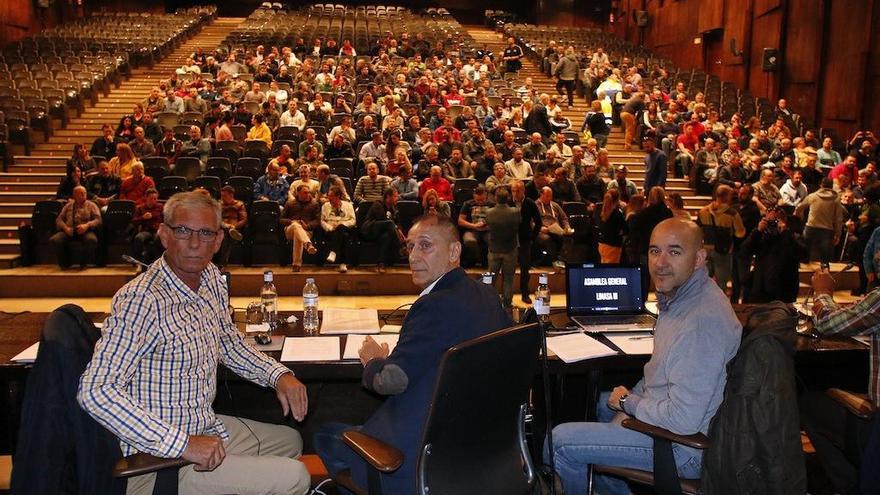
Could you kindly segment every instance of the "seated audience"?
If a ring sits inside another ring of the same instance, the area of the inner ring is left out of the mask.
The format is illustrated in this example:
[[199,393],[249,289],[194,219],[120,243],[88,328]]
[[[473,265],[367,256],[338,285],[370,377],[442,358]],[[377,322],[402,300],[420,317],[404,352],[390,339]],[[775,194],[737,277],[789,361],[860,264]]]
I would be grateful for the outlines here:
[[81,244],[78,262],[81,268],[85,268],[98,246],[97,230],[101,227],[102,220],[100,210],[95,203],[87,199],[87,192],[84,186],[76,186],[73,191],[73,196],[63,207],[56,220],[57,233],[50,237],[49,241],[55,248],[59,265],[63,269],[69,268],[74,261],[70,255],[71,243],[76,242]]
[[343,273],[347,272],[347,259],[351,235],[356,225],[356,220],[353,206],[351,202],[343,199],[343,191],[334,185],[327,193],[327,201],[322,205],[320,224],[326,243],[328,251],[326,258],[327,263],[338,263],[338,272]]
[[399,224],[397,204],[399,199],[399,194],[395,188],[389,187],[384,191],[382,200],[373,202],[364,219],[360,229],[362,235],[365,240],[379,243],[380,258],[376,269],[377,273],[385,273],[386,267],[392,267],[400,260],[400,248],[405,239]]
[[472,198],[463,203],[458,219],[458,225],[462,234],[462,250],[463,266],[467,267],[479,264],[480,266],[487,267],[488,236],[489,231],[485,221],[486,212],[494,205],[488,202],[488,194],[484,186],[479,186],[474,189]]
[[144,167],[142,163],[137,162],[132,167],[131,172],[131,176],[122,181],[118,199],[134,201],[137,204],[142,202],[147,190],[155,189],[156,185],[152,178],[144,175]]
[[280,176],[280,170],[277,164],[271,164],[267,166],[266,174],[260,177],[255,183],[254,194],[255,199],[272,201],[278,203],[281,209],[287,201],[288,191],[290,186],[288,182]]
[[122,181],[119,176],[113,173],[108,162],[103,161],[98,164],[98,173],[94,174],[88,178],[87,186],[88,198],[102,208],[106,207],[109,202],[117,198],[121,187]]
[[390,187],[398,191],[399,199],[402,200],[419,201],[419,186],[416,180],[412,176],[412,166],[408,164],[404,164],[399,170],[399,174],[391,183]]
[[376,162],[371,162],[366,165],[367,175],[363,176],[359,178],[354,191],[354,200],[356,204],[366,201],[383,201],[384,193],[390,186],[391,182],[391,178],[387,176],[379,174],[379,166]]
[[541,188],[541,195],[536,203],[542,221],[542,225],[537,240],[538,247],[545,252],[548,259],[554,264],[559,260],[563,245],[571,242],[572,231],[568,222],[568,218],[558,203],[553,200],[553,190],[548,186]]
[[132,222],[136,232],[132,240],[132,253],[135,258],[145,263],[150,264],[160,256],[162,248],[158,233],[159,225],[163,223],[162,206],[158,200],[159,195],[157,189],[147,189],[143,196],[143,201],[137,205]]
[[280,222],[283,227],[286,238],[292,242],[292,272],[300,272],[302,265],[303,249],[310,254],[315,254],[317,249],[312,242],[313,234],[320,225],[321,205],[313,199],[312,189],[306,184],[295,184],[290,188],[295,191],[293,196],[288,199],[281,216]]
[[433,214],[447,217],[451,217],[451,209],[449,203],[446,201],[442,200],[436,189],[430,189],[425,192],[422,201],[424,214]]

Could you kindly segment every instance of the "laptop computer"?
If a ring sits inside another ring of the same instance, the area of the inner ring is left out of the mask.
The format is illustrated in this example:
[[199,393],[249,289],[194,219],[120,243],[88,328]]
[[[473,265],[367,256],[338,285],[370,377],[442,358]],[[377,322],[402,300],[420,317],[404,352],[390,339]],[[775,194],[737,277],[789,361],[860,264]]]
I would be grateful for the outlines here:
[[589,332],[628,332],[653,330],[656,319],[646,308],[647,286],[642,267],[637,265],[599,264],[567,264],[566,269],[567,314],[579,326]]

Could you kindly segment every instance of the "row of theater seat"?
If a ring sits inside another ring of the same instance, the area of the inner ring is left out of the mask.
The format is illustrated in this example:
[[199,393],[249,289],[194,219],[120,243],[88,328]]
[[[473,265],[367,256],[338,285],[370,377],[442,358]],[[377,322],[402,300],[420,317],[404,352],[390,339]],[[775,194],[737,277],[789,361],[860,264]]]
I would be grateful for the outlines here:
[[174,14],[155,15],[100,13],[41,32],[34,36],[6,45],[0,53],[0,156],[7,166],[11,161],[9,142],[22,145],[27,156],[31,153],[31,128],[41,129],[47,141],[53,132],[51,117],[59,118],[63,129],[68,123],[68,111],[83,112],[86,101],[96,105],[99,93],[108,94],[112,84],[118,85],[124,76],[130,74],[131,64],[152,63],[181,42],[217,12],[215,6],[199,9],[180,10]]
[[[692,101],[697,93],[704,93],[706,105],[718,111],[722,120],[728,121],[734,113],[738,113],[745,119],[756,116],[761,120],[762,126],[767,127],[776,119],[774,105],[765,98],[753,96],[746,91],[738,89],[733,83],[721,81],[717,76],[708,74],[698,69],[683,70],[675,67],[671,61],[657,56],[643,47],[637,47],[606,32],[590,28],[578,28],[512,23],[507,23],[500,27],[506,35],[514,37],[530,56],[540,59],[551,40],[564,47],[572,46],[579,52],[585,49],[594,49],[602,47],[613,61],[618,62],[625,57],[630,58],[633,66],[642,63],[649,72],[657,63],[668,72],[667,82],[673,84],[683,81],[688,98]],[[790,128],[798,130],[800,135],[810,125],[797,116],[788,123]],[[544,65],[545,72],[550,70],[549,65]]]
[[236,48],[260,45],[293,46],[298,38],[303,38],[309,47],[315,38],[336,40],[340,47],[344,39],[350,40],[358,54],[368,54],[377,40],[389,31],[396,33],[407,32],[414,38],[419,32],[432,44],[450,37],[469,46],[473,44],[473,38],[443,9],[429,9],[418,15],[403,7],[372,6],[349,8],[318,4],[291,11],[284,11],[268,8],[258,9],[223,41],[223,46]]

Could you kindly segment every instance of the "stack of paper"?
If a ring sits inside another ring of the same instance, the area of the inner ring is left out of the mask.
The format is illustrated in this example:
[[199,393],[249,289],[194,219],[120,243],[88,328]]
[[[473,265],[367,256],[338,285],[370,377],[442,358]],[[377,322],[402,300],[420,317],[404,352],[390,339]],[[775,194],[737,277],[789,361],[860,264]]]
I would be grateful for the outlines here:
[[323,311],[320,333],[325,335],[344,334],[378,334],[380,330],[379,325],[378,313],[376,309],[356,309],[326,308]]
[[639,334],[605,334],[608,339],[625,353],[631,355],[650,355],[653,351],[653,335],[643,333]]
[[[358,352],[367,336],[363,335],[347,335],[343,359],[359,359]],[[388,344],[389,348],[389,353],[394,350],[399,338],[399,334],[382,334],[371,336],[380,346],[384,343]]]
[[618,353],[604,344],[580,332],[571,334],[555,336],[547,338],[547,346],[549,352],[556,355],[566,363],[571,363],[593,358],[608,356],[617,354]]
[[280,362],[304,362],[327,361],[336,361],[340,360],[340,344],[339,337],[287,337],[284,342]]
[[39,342],[33,344],[23,351],[18,354],[12,358],[12,362],[25,364],[32,363],[36,360],[39,347]]

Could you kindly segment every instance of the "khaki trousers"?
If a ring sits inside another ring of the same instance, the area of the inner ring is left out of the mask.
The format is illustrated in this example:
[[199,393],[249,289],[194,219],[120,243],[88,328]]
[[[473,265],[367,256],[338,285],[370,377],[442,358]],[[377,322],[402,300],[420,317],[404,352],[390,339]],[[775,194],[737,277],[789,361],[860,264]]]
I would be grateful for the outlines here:
[[[302,440],[298,431],[283,425],[274,425],[231,416],[217,415],[225,425],[230,435],[229,441],[225,444],[226,456],[222,463],[215,470],[208,472],[194,471],[192,464],[179,470],[179,495],[218,495],[234,493],[240,495],[304,495],[310,487],[310,476],[305,466],[297,460],[302,450]],[[126,495],[151,495],[155,478],[154,474],[129,478]]]
[[627,112],[621,112],[620,116],[624,129],[624,147],[628,149],[633,144],[633,140],[635,136],[636,124],[635,115]]
[[285,228],[285,235],[287,239],[292,241],[292,264],[295,266],[302,266],[302,261],[303,249],[307,243],[311,242],[311,238],[310,233],[297,221],[295,221]]

